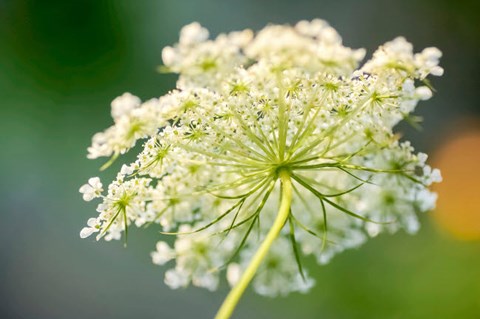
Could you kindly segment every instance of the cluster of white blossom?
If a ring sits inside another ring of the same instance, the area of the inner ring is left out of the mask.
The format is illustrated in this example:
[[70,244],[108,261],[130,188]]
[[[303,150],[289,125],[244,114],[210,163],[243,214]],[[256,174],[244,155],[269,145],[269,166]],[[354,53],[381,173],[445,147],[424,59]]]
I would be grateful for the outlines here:
[[[190,284],[215,290],[221,274],[225,274],[231,286],[236,283],[276,218],[282,194],[279,172],[287,172],[292,181],[293,197],[288,220],[254,278],[253,286],[258,293],[271,296],[310,289],[313,282],[301,265],[302,256],[312,255],[322,264],[337,253],[357,246],[383,231],[393,232],[401,228],[413,233],[419,228],[416,213],[433,209],[437,195],[428,190],[428,185],[441,180],[439,171],[427,166],[425,153],[415,153],[409,142],[400,142],[392,129],[400,121],[409,117],[419,100],[429,99],[433,93],[423,81],[428,74],[439,76],[444,72],[438,64],[441,53],[434,47],[414,54],[410,43],[400,37],[381,46],[361,68],[357,66],[366,53],[363,49],[355,50],[343,46],[339,34],[323,20],[300,21],[296,26],[269,25],[255,35],[251,30],[219,35],[215,40],[208,40],[209,32],[196,22],[183,27],[178,45],[164,48],[163,59],[166,69],[179,74],[177,89],[159,98],[142,103],[139,98],[126,93],[112,101],[113,126],[95,135],[87,157],[92,159],[104,156],[116,158],[143,140],[143,149],[134,163],[124,165],[105,193],[98,177],[92,178],[80,190],[87,201],[100,197],[99,217],[88,219],[88,226],[81,231],[82,238],[97,232],[97,238],[120,239],[131,225],[159,224],[163,234],[152,257],[154,263],[174,265],[165,275],[165,283],[173,288],[184,287]],[[173,247],[167,244],[169,235],[176,235]]]

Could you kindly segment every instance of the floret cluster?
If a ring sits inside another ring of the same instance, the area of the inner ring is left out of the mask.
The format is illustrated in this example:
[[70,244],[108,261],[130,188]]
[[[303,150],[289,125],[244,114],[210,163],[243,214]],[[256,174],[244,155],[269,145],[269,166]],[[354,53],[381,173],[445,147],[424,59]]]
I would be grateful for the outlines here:
[[321,264],[328,262],[332,256],[346,249],[357,247],[380,232],[394,232],[401,229],[413,234],[419,228],[417,213],[434,208],[436,196],[427,186],[441,180],[440,173],[426,164],[427,155],[415,152],[409,142],[400,140],[393,130],[396,124],[405,119],[409,120],[418,102],[433,96],[425,77],[442,75],[443,69],[438,64],[441,53],[437,48],[427,48],[415,54],[411,45],[402,36],[380,46],[371,59],[359,67],[366,50],[344,47],[338,33],[323,20],[300,21],[296,26],[269,25],[256,34],[249,30],[220,35],[210,41],[208,31],[196,22],[181,29],[179,43],[163,49],[164,70],[179,74],[177,88],[163,96],[143,102],[127,92],[111,103],[114,125],[94,135],[88,158],[111,157],[106,166],[140,142],[143,146],[135,162],[123,165],[115,180],[105,188],[98,177],[93,177],[80,190],[87,201],[98,198],[97,216],[90,219],[80,235],[84,238],[96,233],[97,239],[116,240],[126,236],[129,228],[155,224],[162,233],[152,255],[154,264],[168,265],[164,282],[173,289],[193,285],[215,291],[223,275],[232,286],[237,282],[275,221],[282,197],[281,175],[291,180],[293,198],[283,227],[253,279],[254,291],[267,296],[285,295],[293,291],[306,292],[314,283],[301,263],[304,256],[313,256]]

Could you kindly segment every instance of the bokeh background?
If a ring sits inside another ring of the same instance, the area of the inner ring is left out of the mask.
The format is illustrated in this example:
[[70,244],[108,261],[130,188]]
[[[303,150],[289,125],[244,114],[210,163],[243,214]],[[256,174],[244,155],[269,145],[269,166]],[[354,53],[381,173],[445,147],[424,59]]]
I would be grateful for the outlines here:
[[[127,249],[120,242],[106,243],[79,239],[79,232],[89,217],[95,215],[94,205],[82,201],[78,189],[88,178],[97,174],[102,161],[87,161],[86,150],[92,135],[110,125],[109,102],[127,90],[145,99],[162,95],[175,86],[175,76],[156,73],[162,47],[174,43],[182,26],[198,20],[214,34],[246,28],[259,29],[268,23],[294,23],[300,19],[324,18],[342,34],[346,46],[365,47],[370,54],[379,45],[399,35],[405,35],[418,50],[434,45],[443,51],[444,77],[432,79],[437,92],[432,100],[420,104],[417,113],[425,118],[422,133],[403,125],[398,128],[418,149],[429,153],[431,162],[442,169],[445,180],[437,189],[440,194],[439,209],[421,217],[423,226],[418,235],[381,235],[358,250],[345,252],[323,267],[309,266],[318,285],[307,295],[293,294],[286,298],[271,299],[258,296],[249,291],[235,313],[235,318],[367,318],[371,319],[432,318],[480,318],[480,99],[479,95],[480,53],[480,0],[421,0],[369,1],[346,0],[245,1],[212,0],[128,1],[0,0],[0,318],[44,319],[83,318],[211,318],[228,291],[225,285],[216,293],[194,288],[172,291],[163,284],[163,268],[152,265],[149,254],[159,236],[158,230],[132,231]],[[100,176],[108,180],[119,165]]]

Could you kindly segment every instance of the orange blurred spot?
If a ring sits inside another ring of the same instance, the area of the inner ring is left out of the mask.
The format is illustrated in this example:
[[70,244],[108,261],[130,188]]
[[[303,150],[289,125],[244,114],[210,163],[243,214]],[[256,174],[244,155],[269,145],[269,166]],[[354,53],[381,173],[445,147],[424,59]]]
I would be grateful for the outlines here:
[[439,149],[434,158],[434,167],[438,167],[441,171],[443,178],[443,182],[435,185],[434,189],[439,195],[436,211],[432,214],[441,227],[459,239],[470,240],[476,240],[480,239],[480,127],[477,122],[475,128],[471,127],[465,129],[457,134]]

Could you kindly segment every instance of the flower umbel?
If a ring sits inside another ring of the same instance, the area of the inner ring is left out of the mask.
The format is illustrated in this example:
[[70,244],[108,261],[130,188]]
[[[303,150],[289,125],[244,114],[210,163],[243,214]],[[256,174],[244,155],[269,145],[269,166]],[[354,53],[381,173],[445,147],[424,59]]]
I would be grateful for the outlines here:
[[[274,25],[267,26],[256,35],[250,30],[219,35],[215,40],[208,40],[208,31],[196,22],[186,26],[181,31],[179,43],[163,50],[164,70],[180,74],[176,89],[159,98],[143,102],[128,92],[112,101],[113,126],[94,136],[88,158],[111,157],[105,167],[136,144],[138,140],[145,141],[135,163],[124,165],[104,196],[101,181],[94,177],[80,190],[87,201],[100,197],[99,217],[90,219],[81,234],[82,238],[98,232],[97,238],[118,239],[127,235],[128,226],[159,224],[163,234],[152,257],[155,264],[175,263],[165,274],[165,283],[174,289],[192,284],[215,291],[223,273],[233,287],[216,318],[228,318],[251,280],[256,292],[267,296],[285,295],[293,291],[306,292],[314,283],[302,265],[302,256],[313,255],[321,265],[342,250],[359,246],[368,238],[384,231],[394,232],[402,228],[412,233],[418,230],[417,212],[431,210],[437,197],[426,187],[441,180],[439,171],[428,166],[425,153],[415,153],[409,142],[400,142],[392,128],[403,119],[414,120],[411,116],[419,100],[429,99],[433,94],[425,78],[430,74],[438,76],[444,72],[438,64],[441,53],[437,48],[428,48],[414,55],[411,43],[400,37],[381,46],[361,68],[357,67],[365,54],[365,50],[345,48],[338,33],[323,20],[300,21],[295,27]],[[171,248],[164,239],[169,235],[177,236]]]

